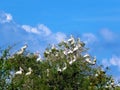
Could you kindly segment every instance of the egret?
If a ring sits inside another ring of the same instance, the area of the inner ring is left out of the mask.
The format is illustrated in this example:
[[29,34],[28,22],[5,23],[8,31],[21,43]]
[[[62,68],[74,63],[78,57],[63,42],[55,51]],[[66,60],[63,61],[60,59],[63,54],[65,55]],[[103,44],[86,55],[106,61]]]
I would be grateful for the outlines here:
[[47,78],[49,75],[49,69],[47,69]]
[[63,52],[64,55],[67,55],[68,54],[68,50],[66,48]]
[[58,68],[57,66],[57,71],[60,72],[62,71],[59,66]]
[[74,56],[74,59],[69,62],[70,65],[74,62],[76,61],[76,56]]
[[21,46],[21,48],[17,53],[18,55],[23,54],[23,53],[28,46],[27,45],[26,43],[22,48]]
[[38,62],[40,61],[41,63],[42,59],[40,53],[37,53],[37,57],[39,57],[35,60]]
[[79,49],[77,45],[73,50],[73,52],[77,51]]
[[68,42],[72,42],[74,39],[72,35],[71,35],[69,40],[68,38]]
[[67,68],[66,62],[64,65],[66,66],[62,68],[62,71],[66,70]]
[[30,75],[32,72],[32,70],[29,66],[28,71],[30,71],[25,74],[26,75]]
[[88,54],[86,54],[82,57],[86,58],[90,58],[90,55]]
[[55,45],[53,44],[51,48],[52,50],[56,49]]
[[19,66],[19,71],[18,71],[14,74],[17,74],[15,75],[22,74],[23,69],[20,67]]
[[70,50],[66,53],[68,54],[72,54],[73,52],[74,51]]

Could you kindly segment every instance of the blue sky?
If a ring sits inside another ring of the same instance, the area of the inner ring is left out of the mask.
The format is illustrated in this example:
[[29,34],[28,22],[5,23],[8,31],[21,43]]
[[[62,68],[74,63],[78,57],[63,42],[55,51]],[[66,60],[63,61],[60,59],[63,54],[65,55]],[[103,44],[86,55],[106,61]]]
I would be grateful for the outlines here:
[[15,0],[9,1],[1,0],[0,3],[0,46],[3,47],[10,45],[14,43],[17,43],[21,45],[28,43],[29,45],[29,49],[31,49],[31,47],[33,51],[39,50],[40,51],[44,50],[40,48],[44,48],[50,43],[57,43],[62,40],[63,40],[71,34],[72,34],[76,37],[80,37],[86,44],[86,46],[90,48],[90,52],[92,56],[93,55],[97,56],[98,60],[98,62],[110,67],[111,69],[110,73],[111,72],[115,78],[120,78],[120,24],[120,0],[62,0],[58,1],[54,0]]

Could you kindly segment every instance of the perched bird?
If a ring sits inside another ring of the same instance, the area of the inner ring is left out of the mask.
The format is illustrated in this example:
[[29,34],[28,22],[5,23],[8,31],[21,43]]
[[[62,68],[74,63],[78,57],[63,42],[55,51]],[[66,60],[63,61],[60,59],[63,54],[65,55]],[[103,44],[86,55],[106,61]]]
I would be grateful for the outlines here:
[[39,52],[35,54],[37,57],[36,61],[39,62],[40,61],[41,63],[42,59],[40,53]]
[[57,67],[57,71],[60,72],[62,71],[58,65]]
[[72,42],[74,39],[72,35],[71,35],[69,40],[68,38],[68,42]]
[[47,69],[47,78],[49,75],[49,69]]
[[82,57],[86,58],[90,58],[90,55],[88,54],[86,54]]
[[32,72],[32,70],[29,66],[28,71],[30,71],[25,74],[26,75],[30,75]]
[[68,55],[68,50],[66,49],[62,51],[64,52],[63,53],[64,55]]
[[74,51],[70,50],[66,53],[68,54],[72,54],[73,52]]
[[63,64],[66,65],[62,68],[61,69],[58,65],[57,67],[57,71],[60,72],[61,72],[67,69],[67,67],[66,63]]
[[77,51],[79,48],[77,45],[73,50],[73,52]]
[[95,65],[96,61],[91,61],[90,58],[86,58],[85,61],[90,64]]
[[67,69],[67,67],[66,63],[63,64],[66,65],[62,68],[62,72],[63,71]]
[[14,73],[17,74],[15,75],[22,74],[23,69],[20,67],[19,68],[20,70]]
[[74,59],[69,62],[70,65],[74,62],[76,61],[76,56],[74,56]]
[[21,46],[21,49],[15,54],[21,55],[19,54],[23,54],[23,53],[28,46],[27,45],[26,43],[22,48]]
[[53,44],[51,48],[52,50],[57,49],[54,44]]

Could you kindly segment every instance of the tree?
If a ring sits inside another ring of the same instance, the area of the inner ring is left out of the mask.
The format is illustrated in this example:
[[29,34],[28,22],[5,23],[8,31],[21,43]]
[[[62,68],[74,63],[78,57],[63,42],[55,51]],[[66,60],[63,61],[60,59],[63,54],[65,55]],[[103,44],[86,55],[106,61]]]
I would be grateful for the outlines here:
[[79,40],[81,39],[75,39],[72,35],[67,41],[63,41],[58,44],[59,45],[54,45],[50,46],[45,50],[43,59],[39,54],[40,53],[31,53],[26,51],[27,46],[26,45],[22,47],[19,51],[12,55],[9,53],[11,48],[10,47],[2,52],[1,54],[0,61],[0,89],[3,90],[53,90],[113,90],[116,88],[116,90],[118,89],[115,85],[114,80],[111,75],[107,75],[107,71],[108,69],[106,66],[106,70],[103,70],[101,65],[97,65],[96,62],[96,57],[94,57],[90,56],[87,52],[89,48],[86,48],[84,43]]

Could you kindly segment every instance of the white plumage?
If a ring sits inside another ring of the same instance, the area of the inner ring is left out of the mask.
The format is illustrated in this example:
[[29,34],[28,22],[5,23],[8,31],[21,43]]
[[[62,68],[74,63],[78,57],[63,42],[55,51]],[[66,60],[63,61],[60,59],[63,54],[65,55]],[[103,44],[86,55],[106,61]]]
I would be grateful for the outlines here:
[[88,54],[86,54],[82,57],[87,58],[91,56]]
[[74,40],[73,36],[71,35],[69,40],[68,38],[68,42],[70,42]]
[[67,69],[67,66],[65,62],[65,67],[62,68],[62,72],[63,71]]
[[73,50],[73,52],[77,51],[79,49],[77,45]]
[[32,72],[32,70],[29,66],[28,71],[30,71],[25,74],[26,75],[30,75]]
[[57,66],[57,71],[60,72],[62,71],[59,66],[58,68]]
[[23,53],[28,46],[26,45],[25,45],[22,47],[21,48],[16,54],[21,55],[19,54],[23,54]]
[[23,69],[20,67],[19,69],[21,70],[17,71],[16,72],[15,74],[17,74],[15,75],[22,74]]
[[40,54],[36,60],[38,63],[40,61],[41,63],[42,59]]
[[61,72],[67,69],[67,66],[65,62],[65,66],[63,68],[57,67],[57,71]]
[[47,78],[49,75],[49,69],[47,69]]
[[90,64],[94,64],[93,65],[96,63],[96,59],[95,58],[92,62],[90,59],[91,58],[87,58],[84,60]]
[[56,49],[55,45],[53,44],[51,48],[52,49]]
[[76,61],[76,56],[74,56],[74,59],[69,62],[70,65],[74,62]]

